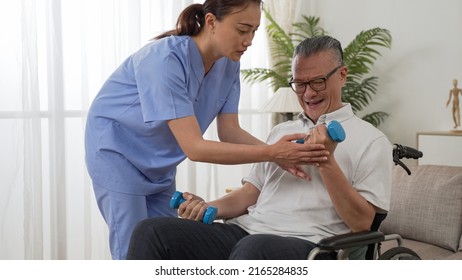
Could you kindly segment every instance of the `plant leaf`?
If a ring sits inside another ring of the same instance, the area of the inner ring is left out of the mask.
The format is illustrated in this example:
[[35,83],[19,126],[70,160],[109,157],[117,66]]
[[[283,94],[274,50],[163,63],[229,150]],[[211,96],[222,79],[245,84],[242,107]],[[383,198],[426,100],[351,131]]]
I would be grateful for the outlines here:
[[381,111],[377,111],[366,115],[362,117],[362,119],[370,123],[374,126],[377,127],[384,122],[384,121],[389,115],[390,114]]
[[270,69],[260,68],[255,68],[251,69],[241,69],[241,73],[243,80],[251,84],[265,81],[269,79],[270,81],[270,85],[276,90],[281,87],[287,87],[288,80],[286,76],[279,75],[278,73]]
[[342,101],[345,102],[350,103],[354,112],[358,112],[364,109],[369,103],[372,99],[372,96],[376,94],[376,90],[378,85],[378,77],[370,77],[362,80],[363,81],[356,80],[352,78],[347,78],[347,82],[342,90]]
[[390,48],[392,41],[390,31],[386,29],[378,28],[374,28],[360,32],[356,37],[344,50],[344,62],[348,67],[350,75],[367,74],[370,70],[370,68],[381,53],[376,49],[379,47]]
[[307,38],[310,38],[316,36],[322,36],[326,34],[326,31],[322,28],[319,25],[320,18],[319,17],[309,16],[302,16],[303,20],[304,21],[293,23],[294,28],[294,32],[290,34],[293,38],[294,42],[298,43],[297,44]]

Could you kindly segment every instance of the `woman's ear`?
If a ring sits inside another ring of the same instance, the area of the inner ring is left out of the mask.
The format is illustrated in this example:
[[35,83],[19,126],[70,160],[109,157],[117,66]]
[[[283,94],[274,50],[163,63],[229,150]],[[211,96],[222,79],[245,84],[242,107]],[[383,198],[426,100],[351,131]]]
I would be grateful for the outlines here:
[[206,27],[213,32],[214,32],[215,27],[216,23],[216,16],[211,13],[207,13],[205,16],[205,18],[204,22]]

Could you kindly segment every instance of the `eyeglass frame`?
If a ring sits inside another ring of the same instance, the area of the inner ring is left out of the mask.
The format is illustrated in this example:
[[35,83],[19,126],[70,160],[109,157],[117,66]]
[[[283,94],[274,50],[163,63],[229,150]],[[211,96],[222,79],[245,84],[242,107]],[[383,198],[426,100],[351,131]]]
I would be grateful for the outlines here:
[[[326,89],[327,87],[327,83],[326,83],[329,77],[330,77],[344,65],[340,65],[336,67],[326,75],[323,77],[316,78],[308,81],[293,81],[293,77],[292,77],[290,82],[288,83],[291,89],[297,94],[302,94],[306,92],[307,86],[308,85],[314,91],[318,92]],[[323,88],[314,89],[311,83],[315,81],[320,81],[318,80],[322,80],[323,84]],[[295,83],[304,85],[303,91],[298,92],[293,88],[293,84],[295,84]]]

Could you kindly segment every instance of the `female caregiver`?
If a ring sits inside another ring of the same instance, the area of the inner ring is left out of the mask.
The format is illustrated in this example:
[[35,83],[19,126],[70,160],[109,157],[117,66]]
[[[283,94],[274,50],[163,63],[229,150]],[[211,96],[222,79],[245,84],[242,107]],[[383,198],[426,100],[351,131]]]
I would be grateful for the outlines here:
[[[243,130],[239,125],[237,112],[240,93],[240,58],[251,44],[260,22],[262,0],[207,0],[202,4],[194,4],[187,7],[179,16],[176,29],[160,35],[125,60],[105,82],[92,104],[87,118],[85,141],[87,166],[92,182],[99,209],[109,228],[110,251],[113,259],[125,259],[132,230],[138,222],[149,217],[177,215],[177,211],[169,208],[169,201],[176,189],[175,184],[176,167],[187,157],[193,161],[223,164],[236,164],[269,161],[273,161],[291,173],[302,178],[309,178],[296,166],[322,160],[325,152],[321,144],[316,152],[292,141],[305,136],[301,134],[288,135],[273,145],[267,145]],[[219,142],[206,140],[201,136],[216,117]]]

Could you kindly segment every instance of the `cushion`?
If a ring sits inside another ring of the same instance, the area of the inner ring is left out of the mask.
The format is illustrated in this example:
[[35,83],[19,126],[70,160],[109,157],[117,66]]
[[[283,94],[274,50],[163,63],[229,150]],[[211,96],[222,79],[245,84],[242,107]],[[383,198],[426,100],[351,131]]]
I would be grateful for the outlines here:
[[462,252],[458,252],[456,253],[444,258],[446,260],[462,260]]
[[459,247],[458,250],[461,251],[462,251],[462,233],[461,236],[459,243]]
[[[438,246],[433,245],[428,243],[423,243],[423,242],[406,239],[403,242],[402,246],[406,247],[417,253],[419,257],[423,260],[433,260],[446,259],[456,254],[452,250],[444,249]],[[383,253],[388,250],[392,248],[397,247],[397,242],[394,240],[390,241],[382,242],[381,248]]]
[[391,201],[388,215],[380,228],[385,234],[396,233],[405,238],[425,242],[454,251],[458,251],[462,228],[462,167],[427,165],[421,165],[419,166],[408,166],[412,173],[410,176],[399,166],[395,166],[393,172]]

